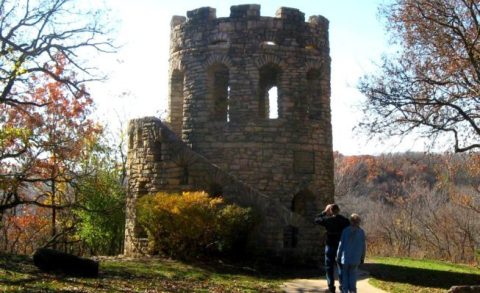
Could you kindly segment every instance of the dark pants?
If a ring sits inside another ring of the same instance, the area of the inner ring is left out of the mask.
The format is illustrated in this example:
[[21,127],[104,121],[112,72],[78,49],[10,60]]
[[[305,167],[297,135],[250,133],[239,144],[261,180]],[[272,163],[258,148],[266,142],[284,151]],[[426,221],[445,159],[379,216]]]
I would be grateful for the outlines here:
[[[326,245],[325,248],[325,266],[327,283],[328,287],[331,292],[335,292],[335,271],[336,269],[338,274],[339,280],[340,283],[341,281],[341,271],[340,264],[337,264],[336,260],[336,257],[338,246],[332,246]],[[340,291],[341,289],[341,282],[340,284]]]

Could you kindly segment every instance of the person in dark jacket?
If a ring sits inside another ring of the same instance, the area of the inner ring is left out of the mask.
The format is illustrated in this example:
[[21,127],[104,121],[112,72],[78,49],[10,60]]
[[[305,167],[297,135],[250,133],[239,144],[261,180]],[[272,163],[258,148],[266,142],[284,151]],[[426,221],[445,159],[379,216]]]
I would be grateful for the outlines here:
[[332,293],[335,292],[335,285],[334,272],[336,268],[339,276],[340,290],[342,286],[342,276],[341,265],[336,262],[337,251],[343,229],[348,227],[350,223],[347,218],[339,214],[340,210],[339,206],[336,204],[329,204],[315,219],[315,223],[324,226],[326,230],[325,261],[326,278],[327,280],[328,288]]

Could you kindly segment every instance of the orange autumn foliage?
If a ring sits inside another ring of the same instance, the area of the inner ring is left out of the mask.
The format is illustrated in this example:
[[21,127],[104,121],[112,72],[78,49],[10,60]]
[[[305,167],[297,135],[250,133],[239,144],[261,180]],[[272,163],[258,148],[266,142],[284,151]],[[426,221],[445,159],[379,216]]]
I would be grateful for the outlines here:
[[[74,179],[86,147],[96,140],[103,129],[89,117],[93,109],[93,100],[82,90],[73,94],[68,86],[46,74],[37,74],[31,89],[24,92],[26,102],[14,105],[4,103],[0,104],[0,114],[2,118],[0,126],[0,215],[4,215],[10,226],[4,227],[6,247],[14,243],[24,250],[28,250],[23,242],[34,238],[29,231],[40,231],[47,218],[50,222],[51,236],[57,233],[56,226],[60,215],[56,210],[70,206],[75,201],[70,183]],[[55,56],[56,64],[48,69],[63,78],[72,80],[76,77],[65,71],[67,59],[61,54]],[[21,209],[21,213],[9,213],[9,209]],[[25,204],[36,205],[36,209],[26,209]],[[11,235],[14,231],[17,235]],[[48,208],[43,210],[39,207]]]

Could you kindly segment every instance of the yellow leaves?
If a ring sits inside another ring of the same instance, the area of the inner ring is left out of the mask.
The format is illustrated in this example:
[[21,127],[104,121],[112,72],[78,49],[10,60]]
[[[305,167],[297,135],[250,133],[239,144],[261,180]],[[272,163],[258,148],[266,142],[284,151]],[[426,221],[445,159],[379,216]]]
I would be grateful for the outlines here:
[[175,206],[175,208],[174,206],[172,210],[171,208],[171,212],[174,214],[178,214],[177,215],[181,213],[181,211],[179,207]]
[[174,214],[180,214],[186,209],[193,207],[203,206],[213,208],[223,203],[223,200],[220,198],[210,198],[207,193],[202,191],[203,192],[184,192],[180,195],[176,193],[171,194],[167,193],[157,193],[152,199],[154,207],[159,209],[168,211]]
[[27,138],[31,132],[31,131],[25,128],[10,127],[8,126],[1,129],[0,130],[0,140],[6,139],[10,137],[14,137]]
[[[9,73],[11,77],[17,77],[27,73],[27,69],[25,65],[25,61],[24,58],[20,57],[9,56],[5,54],[4,55],[0,55],[0,57],[4,60],[0,60],[3,64],[2,68],[6,69],[10,68],[10,73]],[[12,53],[7,50],[7,54],[11,54]]]
[[8,126],[4,126],[6,127],[0,128],[0,150],[4,150],[7,148],[14,146],[16,144],[20,143],[24,144],[24,145],[28,143],[28,138],[30,137],[31,133],[30,129],[24,128],[20,128]]
[[24,66],[23,68],[19,62],[16,62],[15,65],[14,70],[15,76],[19,76],[24,74],[28,71],[27,70]]
[[450,194],[450,199],[457,204],[461,206],[466,207],[474,206],[474,202],[473,198],[470,194],[466,194],[464,193],[452,191]]
[[137,207],[137,221],[147,231],[150,241],[153,241],[154,251],[162,251],[172,254],[199,254],[209,251],[229,249],[236,240],[243,230],[248,231],[247,226],[252,221],[251,210],[230,205],[225,206],[223,199],[210,197],[204,192],[187,192],[170,194],[161,192],[154,195],[148,195],[139,199]]
[[480,155],[472,152],[470,160],[470,164],[469,164],[463,167],[466,168],[471,175],[472,176],[480,177]]
[[28,72],[25,64],[27,58],[25,54],[11,47],[4,49],[0,53],[0,64],[2,64],[2,68],[4,73],[8,72],[9,78],[15,78]]

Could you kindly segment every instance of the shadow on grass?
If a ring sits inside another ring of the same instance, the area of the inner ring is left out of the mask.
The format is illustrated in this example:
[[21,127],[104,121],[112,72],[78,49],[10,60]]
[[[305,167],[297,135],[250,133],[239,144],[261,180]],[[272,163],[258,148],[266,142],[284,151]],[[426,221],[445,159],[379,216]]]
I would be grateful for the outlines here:
[[368,263],[363,265],[362,268],[370,273],[373,278],[383,281],[408,284],[416,286],[425,287],[448,289],[453,286],[460,285],[480,285],[480,275],[476,274],[442,271],[417,268],[413,268],[393,265]]
[[[323,270],[316,268],[295,267],[272,264],[264,260],[255,260],[236,262],[208,259],[204,260],[178,261],[156,258],[125,260],[101,261],[105,265],[101,265],[98,279],[86,279],[42,272],[34,266],[32,258],[28,256],[6,255],[0,254],[0,278],[4,286],[11,286],[25,292],[74,292],[64,288],[79,288],[86,291],[105,290],[109,292],[114,292],[128,286],[136,287],[147,290],[151,285],[169,291],[172,288],[185,290],[194,285],[199,288],[203,286],[213,286],[214,289],[223,285],[210,281],[218,276],[223,276],[227,283],[241,275],[275,281],[280,281],[298,278],[320,278],[323,274]],[[59,289],[53,290],[52,285]],[[245,292],[253,288],[246,288]]]
[[304,278],[306,279],[311,278],[319,278],[325,275],[324,269],[311,266],[305,266],[283,265],[270,262],[266,260],[252,260],[243,262],[235,261],[216,261],[184,261],[184,263],[200,268],[211,273],[220,274],[236,274],[240,275],[261,277],[265,279],[276,280]]
[[0,253],[0,269],[17,273],[22,274],[27,274],[38,270],[36,268],[33,264],[33,260],[30,256],[20,255],[6,254]]

